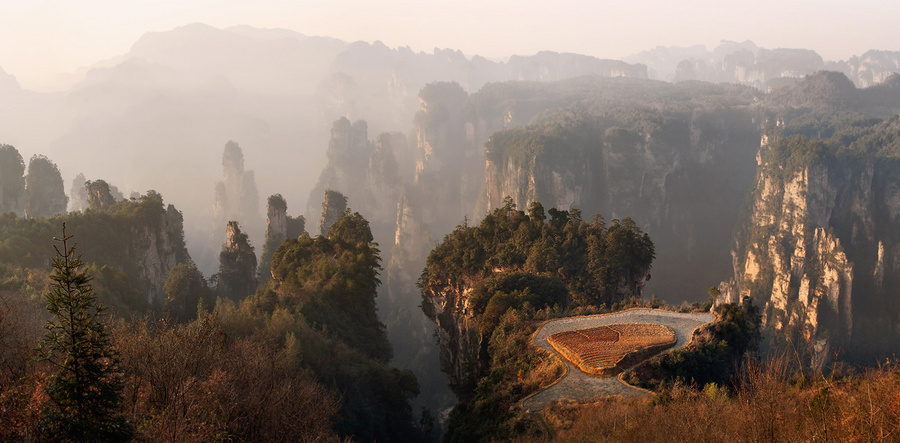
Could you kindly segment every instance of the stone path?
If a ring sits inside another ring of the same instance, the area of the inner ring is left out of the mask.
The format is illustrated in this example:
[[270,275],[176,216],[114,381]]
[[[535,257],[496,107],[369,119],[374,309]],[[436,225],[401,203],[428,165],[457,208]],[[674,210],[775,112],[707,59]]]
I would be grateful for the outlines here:
[[556,352],[547,341],[547,337],[555,333],[576,329],[582,329],[619,323],[649,323],[660,324],[670,327],[675,331],[677,340],[675,345],[664,352],[684,347],[689,341],[695,329],[714,320],[711,313],[690,314],[650,309],[633,309],[610,314],[566,318],[549,321],[535,334],[534,341],[537,346],[555,353],[567,366],[567,373],[555,384],[526,399],[523,404],[526,411],[537,411],[550,401],[561,399],[570,399],[577,400],[612,395],[619,395],[625,397],[635,397],[649,394],[629,386],[619,381],[617,377],[599,378],[585,374]]

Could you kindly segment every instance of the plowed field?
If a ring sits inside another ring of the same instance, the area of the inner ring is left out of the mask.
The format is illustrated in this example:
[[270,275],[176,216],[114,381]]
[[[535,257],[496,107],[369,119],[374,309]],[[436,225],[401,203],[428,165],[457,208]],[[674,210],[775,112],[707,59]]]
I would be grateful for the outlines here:
[[614,324],[612,325],[566,331],[550,335],[547,340],[557,351],[586,373],[598,375],[609,375],[614,374],[639,361],[675,344],[676,338],[675,332],[667,326],[656,324]]

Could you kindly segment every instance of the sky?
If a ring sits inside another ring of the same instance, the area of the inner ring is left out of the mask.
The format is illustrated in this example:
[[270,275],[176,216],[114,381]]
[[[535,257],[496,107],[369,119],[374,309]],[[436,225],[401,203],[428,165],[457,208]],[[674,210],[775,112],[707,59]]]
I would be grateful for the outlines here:
[[700,43],[712,49],[722,40],[740,41],[751,40],[763,48],[805,48],[815,50],[827,60],[846,59],[870,49],[900,50],[900,2],[879,0],[824,1],[620,0],[539,0],[217,0],[0,0],[0,68],[14,76],[25,89],[52,90],[61,88],[72,78],[65,75],[126,52],[146,32],[165,31],[197,21],[221,28],[242,24],[263,28],[286,28],[308,35],[330,36],[347,41],[381,41],[391,47],[408,46],[417,51],[431,51],[434,47],[459,49],[468,54],[502,59],[514,54],[528,55],[543,50],[580,53],[605,58],[620,58],[658,46],[688,46]]

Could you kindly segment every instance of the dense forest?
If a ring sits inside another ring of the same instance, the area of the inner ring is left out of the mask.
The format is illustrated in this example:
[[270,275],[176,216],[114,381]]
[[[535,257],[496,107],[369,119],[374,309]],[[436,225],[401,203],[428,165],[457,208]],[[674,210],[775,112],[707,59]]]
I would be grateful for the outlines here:
[[[363,441],[428,441],[436,426],[430,412],[413,411],[408,400],[419,392],[414,374],[388,366],[392,348],[376,315],[375,298],[381,259],[366,220],[356,213],[343,212],[324,236],[289,238],[278,246],[271,261],[272,277],[256,290],[236,299],[221,295],[189,260],[182,245],[173,252],[180,261],[171,267],[162,286],[155,289],[128,255],[143,244],[142,232],[159,242],[168,228],[181,235],[181,226],[167,226],[161,196],[152,192],[137,199],[117,202],[106,208],[52,217],[23,219],[10,212],[3,216],[3,290],[0,294],[0,362],[3,368],[0,384],[0,440],[32,439],[55,441],[87,435],[102,439],[109,427],[127,425],[136,441],[329,441],[347,438]],[[94,293],[88,309],[112,305],[109,315],[91,316],[108,331],[102,334],[112,353],[92,354],[97,364],[117,369],[99,378],[117,386],[112,415],[95,414],[89,417],[70,407],[48,388],[60,375],[50,360],[38,360],[35,347],[42,322],[53,318],[41,309],[48,279],[57,281],[56,272],[46,267],[63,222],[76,247],[71,257],[83,257],[85,265],[71,267],[82,274],[77,294]],[[57,427],[63,420],[75,423],[75,427]],[[241,251],[226,255],[227,245],[223,248],[223,261]],[[112,418],[125,421],[112,426]],[[218,274],[212,283],[227,277]],[[238,229],[234,234],[246,241]]]

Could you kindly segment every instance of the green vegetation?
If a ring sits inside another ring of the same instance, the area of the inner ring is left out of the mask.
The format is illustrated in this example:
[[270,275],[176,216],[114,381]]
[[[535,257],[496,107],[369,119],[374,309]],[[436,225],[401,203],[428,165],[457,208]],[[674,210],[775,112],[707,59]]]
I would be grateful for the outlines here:
[[[539,324],[553,312],[574,312],[581,308],[613,305],[640,295],[654,256],[653,242],[630,218],[612,220],[608,226],[598,215],[590,223],[582,221],[580,211],[551,209],[545,214],[542,204],[534,202],[527,213],[518,210],[508,198],[506,204],[488,214],[478,226],[459,225],[429,254],[426,267],[419,281],[427,305],[436,294],[467,293],[467,313],[458,315],[472,316],[477,326],[468,332],[479,336],[468,341],[482,348],[467,350],[473,353],[470,372],[456,389],[463,401],[453,409],[447,441],[500,440],[508,438],[534,425],[512,407],[524,397],[556,379],[562,370],[561,362],[530,345],[530,336]],[[472,325],[468,318],[459,320]]]
[[205,278],[193,262],[180,263],[171,269],[165,283],[164,289],[165,293],[164,307],[171,318],[178,322],[186,322],[196,319],[199,313],[203,313],[203,308],[213,306],[214,302],[213,292]]
[[340,433],[363,441],[378,440],[414,441],[423,438],[422,431],[415,423],[409,400],[420,392],[413,373],[386,366],[392,354],[383,323],[378,320],[375,302],[380,266],[379,251],[366,220],[359,214],[345,210],[331,227],[326,236],[302,236],[285,240],[275,252],[271,265],[273,278],[266,283],[249,302],[262,312],[274,315],[280,312],[290,312],[292,318],[301,319],[307,332],[296,334],[297,351],[325,385],[344,394],[337,425]]
[[539,427],[532,417],[527,416],[516,404],[526,396],[555,381],[564,372],[564,364],[558,359],[531,345],[531,336],[541,323],[537,320],[547,315],[547,311],[536,312],[527,310],[508,309],[502,316],[490,336],[486,353],[490,356],[489,367],[484,376],[479,379],[471,401],[457,403],[450,414],[450,420],[444,442],[499,441],[508,440],[513,437],[535,433]]
[[754,358],[757,354],[760,342],[760,314],[748,297],[740,307],[734,304],[722,304],[716,307],[716,321],[698,330],[688,346],[642,363],[627,374],[626,380],[633,385],[656,391],[660,391],[680,382],[698,389],[710,384],[721,386],[733,386],[733,378],[739,375],[739,370],[747,358]]
[[216,288],[218,296],[237,301],[241,300],[256,291],[258,285],[257,276],[257,261],[254,248],[250,245],[248,235],[242,232],[237,221],[229,221],[226,228],[226,241],[219,255],[219,272],[213,277],[216,281]]
[[[391,349],[376,314],[374,299],[380,260],[367,223],[360,215],[347,212],[332,226],[329,236],[287,241],[277,251],[273,267],[278,274],[256,293],[238,302],[220,298],[212,304],[208,285],[192,262],[175,266],[165,284],[167,319],[124,315],[128,320],[96,317],[95,296],[86,273],[76,270],[81,261],[70,261],[67,273],[51,279],[74,282],[69,293],[80,296],[81,322],[90,331],[77,340],[88,342],[87,358],[98,358],[102,365],[83,364],[78,367],[108,371],[87,379],[95,384],[111,382],[80,408],[64,395],[66,388],[78,385],[66,377],[50,377],[56,369],[79,360],[61,359],[56,351],[49,362],[36,362],[34,332],[42,318],[31,313],[32,304],[26,291],[42,290],[47,272],[5,265],[0,298],[0,439],[18,441],[34,437],[37,429],[45,429],[49,439],[64,441],[123,441],[127,435],[109,435],[115,431],[132,431],[139,441],[334,441],[346,438],[361,441],[430,441],[434,424],[428,411],[416,418],[408,401],[419,392],[414,374],[387,366]],[[132,207],[142,202],[118,203],[105,212],[88,211],[76,217],[134,216],[157,207],[161,200],[153,197],[143,200],[150,208]],[[104,290],[123,296],[115,267],[93,265],[90,272],[110,273]],[[43,226],[44,219],[17,219],[9,213],[3,219],[27,227]],[[92,421],[116,423],[86,436],[81,434]],[[70,342],[48,334],[46,350]],[[78,250],[91,248],[82,238]],[[83,360],[85,348],[77,347],[78,357]]]
[[[48,270],[46,249],[59,225],[64,222],[69,230],[78,234],[79,249],[95,280],[95,290],[100,300],[122,315],[132,313],[143,314],[148,306],[148,300],[162,294],[162,281],[151,281],[144,261],[158,255],[163,260],[174,259],[175,263],[187,263],[190,259],[185,246],[181,215],[172,205],[164,206],[162,197],[153,190],[139,198],[118,202],[104,210],[90,210],[45,218],[21,218],[12,213],[0,214],[0,277],[13,280],[19,269]],[[29,297],[37,298],[42,290],[29,291]],[[158,250],[149,249],[154,242]]]
[[[268,215],[270,219],[266,234],[266,240],[262,252],[257,273],[257,280],[262,283],[271,278],[271,274],[270,263],[275,251],[286,238],[298,238],[305,230],[305,219],[302,215],[295,217],[287,215],[287,203],[281,194],[275,194],[268,197],[267,208]],[[270,218],[277,214],[284,214],[284,232],[277,231],[273,224],[277,221]]]
[[[419,283],[421,289],[436,293],[451,285],[465,283],[474,287],[476,315],[481,316],[497,295],[518,306],[527,302],[530,295],[520,292],[517,302],[509,298],[509,291],[523,291],[535,284],[530,293],[536,294],[550,286],[561,285],[565,291],[558,287],[540,294],[541,299],[531,299],[534,308],[557,305],[563,308],[570,306],[612,304],[638,294],[634,285],[643,283],[655,254],[652,240],[629,218],[612,220],[609,225],[599,216],[588,222],[583,221],[577,208],[570,211],[549,209],[550,220],[545,222],[543,207],[538,203],[533,204],[528,215],[515,209],[515,205],[507,199],[506,205],[489,213],[477,227],[459,226],[430,253]],[[515,272],[524,272],[532,276],[504,276]],[[628,288],[621,293],[620,287]]]
[[44,390],[49,398],[41,412],[41,431],[48,441],[129,441],[133,431],[119,410],[122,386],[118,357],[114,350],[102,315],[105,310],[97,301],[90,283],[91,277],[81,269],[83,264],[76,254],[72,235],[67,235],[64,223],[52,266],[54,271],[50,278],[52,282],[46,295],[47,309],[54,318],[45,325],[47,333],[41,343],[42,356],[55,368]]
[[271,303],[279,302],[295,306],[311,324],[325,329],[331,334],[374,359],[386,362],[391,358],[391,348],[386,336],[384,326],[377,318],[375,302],[380,266],[379,250],[374,242],[368,223],[361,215],[346,210],[331,227],[326,236],[311,237],[307,235],[284,241],[276,251],[271,263],[273,282],[262,290],[263,297],[271,297]]

